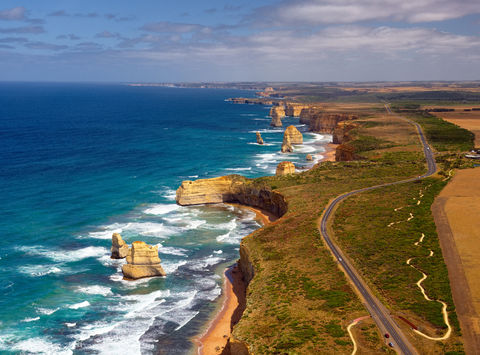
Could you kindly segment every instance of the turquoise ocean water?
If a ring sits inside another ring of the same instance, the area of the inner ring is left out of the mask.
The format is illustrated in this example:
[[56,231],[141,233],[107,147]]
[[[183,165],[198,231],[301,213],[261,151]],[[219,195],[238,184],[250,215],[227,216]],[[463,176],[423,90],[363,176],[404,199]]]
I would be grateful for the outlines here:
[[[241,238],[259,227],[252,212],[226,205],[180,207],[175,204],[175,190],[182,180],[213,177],[233,173],[254,177],[274,173],[276,165],[287,157],[279,153],[283,130],[269,127],[268,106],[236,105],[224,100],[229,97],[254,96],[254,92],[206,89],[184,89],[114,85],[0,83],[0,234],[2,241],[0,252],[0,353],[88,354],[189,354],[193,348],[192,338],[204,329],[221,295],[222,269],[238,259],[238,248]],[[121,266],[125,261],[109,259],[112,232],[119,232],[128,243],[139,240],[158,246],[167,276],[130,282],[122,280]],[[319,159],[329,136],[305,133],[305,145],[298,146],[288,159],[306,167],[305,154],[310,153]],[[255,131],[261,132],[266,144],[262,147],[255,143]],[[306,131],[297,119],[285,118],[284,125],[293,124]]]

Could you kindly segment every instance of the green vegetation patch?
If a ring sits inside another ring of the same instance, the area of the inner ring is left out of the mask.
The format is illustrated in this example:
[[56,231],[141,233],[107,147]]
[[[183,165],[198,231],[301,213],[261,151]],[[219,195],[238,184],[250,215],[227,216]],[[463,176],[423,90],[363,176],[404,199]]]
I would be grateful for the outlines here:
[[[434,199],[446,183],[438,178],[429,178],[424,180],[382,188],[350,197],[340,205],[335,215],[334,227],[335,237],[343,251],[346,250],[351,261],[356,266],[380,299],[395,312],[410,314],[410,320],[424,329],[425,324],[435,329],[437,334],[443,334],[446,328],[441,311],[442,307],[440,303],[426,301],[416,283],[422,276],[420,272],[406,264],[407,259],[413,258],[410,263],[429,276],[422,284],[430,298],[439,299],[447,303],[450,321],[454,328],[455,335],[446,343],[446,350],[453,351],[461,350],[461,346],[455,345],[460,335],[460,330],[451,294],[447,270],[442,255],[433,218],[430,209]],[[422,243],[415,245],[420,239],[423,232],[425,236]],[[431,249],[433,256],[429,257]]]

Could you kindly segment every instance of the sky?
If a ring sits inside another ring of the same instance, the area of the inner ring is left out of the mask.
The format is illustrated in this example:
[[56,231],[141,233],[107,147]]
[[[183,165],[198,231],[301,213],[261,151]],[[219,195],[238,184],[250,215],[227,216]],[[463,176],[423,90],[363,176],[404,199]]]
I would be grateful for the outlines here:
[[0,81],[130,82],[267,81],[391,81],[414,80],[480,80],[480,0],[174,0],[0,0]]

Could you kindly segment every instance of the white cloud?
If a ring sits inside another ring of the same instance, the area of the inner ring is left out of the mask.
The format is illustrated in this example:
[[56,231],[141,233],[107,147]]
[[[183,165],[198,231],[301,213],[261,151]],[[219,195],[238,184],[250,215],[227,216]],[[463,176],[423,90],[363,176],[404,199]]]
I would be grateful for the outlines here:
[[277,6],[268,6],[261,9],[260,14],[268,20],[277,24],[293,23],[300,24],[344,24],[365,21],[380,21],[389,20],[415,23],[441,21],[458,18],[471,14],[480,14],[480,1],[476,0],[303,0],[301,1],[285,1]]

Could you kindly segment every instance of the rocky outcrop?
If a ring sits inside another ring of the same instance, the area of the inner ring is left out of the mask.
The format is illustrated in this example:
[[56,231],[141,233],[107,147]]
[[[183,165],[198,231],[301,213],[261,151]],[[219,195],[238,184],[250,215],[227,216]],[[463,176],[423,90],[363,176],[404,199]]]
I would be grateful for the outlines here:
[[313,161],[313,158],[311,154],[307,154],[306,156],[306,160],[309,161]]
[[122,239],[121,235],[117,233],[113,233],[112,237],[111,256],[112,259],[121,259],[126,257],[129,251],[129,248],[126,242]]
[[176,193],[176,200],[179,205],[191,205],[229,202],[242,204],[263,209],[277,216],[281,216],[286,212],[288,207],[285,198],[274,190],[273,192],[269,186],[254,183],[250,180],[239,175],[229,175],[216,178],[208,179],[201,179],[194,181],[183,181]]
[[295,173],[295,166],[292,162],[286,161],[285,161],[278,164],[276,170],[276,175],[279,176],[291,174]]
[[280,117],[276,116],[277,117],[272,117],[270,124],[270,126],[277,127],[281,127],[283,125]]
[[325,112],[322,108],[316,107],[303,108],[300,114],[300,123],[307,124],[310,131],[321,133],[333,134],[335,129],[339,122],[352,120],[358,117],[355,115],[344,113],[333,113]]
[[335,151],[335,160],[338,161],[349,161],[357,159],[357,157],[355,153],[355,149],[347,144],[342,144],[338,146],[337,147]]
[[299,117],[303,109],[307,108],[310,106],[296,103],[287,103],[285,106],[285,114],[286,116],[295,117]]
[[308,106],[303,108],[302,109],[299,116],[300,120],[299,119],[300,123],[307,124],[309,123],[311,118],[320,114],[323,112],[323,108],[318,106]]
[[284,117],[285,117],[285,110],[283,106],[283,105],[279,106],[272,106],[272,109],[271,107],[269,115],[273,118],[279,117],[280,119]]
[[291,144],[289,136],[284,136],[283,143],[282,141],[281,151],[282,153],[293,152],[293,148]]
[[263,138],[261,136],[260,132],[256,132],[256,140],[257,144],[263,145],[264,143]]
[[126,258],[127,264],[122,266],[122,271],[125,278],[133,280],[146,277],[165,276],[166,274],[160,263],[161,261],[158,255],[158,246],[151,246],[141,241],[134,241]]
[[354,129],[357,125],[353,123],[349,122],[340,122],[334,130],[332,136],[332,143],[335,144],[341,144],[347,142],[352,139],[351,138],[349,132]]
[[301,133],[295,126],[292,125],[288,127],[287,128],[284,133],[284,140],[288,137],[289,140],[291,144],[303,144],[303,136]]

